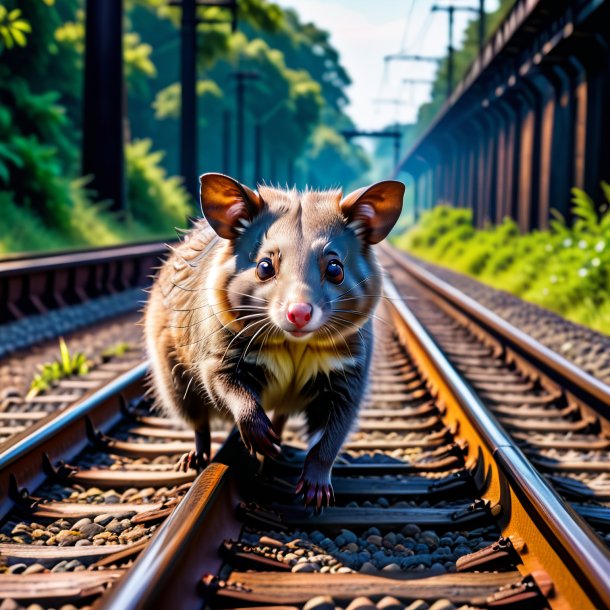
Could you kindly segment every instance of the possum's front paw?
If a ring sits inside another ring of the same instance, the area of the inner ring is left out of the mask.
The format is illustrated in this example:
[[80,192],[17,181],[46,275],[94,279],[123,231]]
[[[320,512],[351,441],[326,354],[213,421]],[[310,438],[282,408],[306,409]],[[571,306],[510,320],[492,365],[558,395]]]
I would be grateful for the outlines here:
[[199,472],[203,470],[209,463],[209,457],[204,453],[197,452],[197,450],[191,450],[190,452],[183,454],[175,466],[174,469],[178,471],[187,472],[188,470],[193,469]]
[[280,452],[279,446],[281,441],[273,429],[271,422],[262,409],[258,409],[252,415],[237,422],[242,439],[247,449],[252,453],[256,452],[269,457],[277,457]]
[[334,505],[335,501],[334,493],[330,478],[330,474],[331,468],[321,464],[315,460],[306,460],[303,470],[300,476],[295,489],[296,494],[303,493],[305,500],[305,506],[315,503],[316,508],[320,509],[324,506],[329,506]]

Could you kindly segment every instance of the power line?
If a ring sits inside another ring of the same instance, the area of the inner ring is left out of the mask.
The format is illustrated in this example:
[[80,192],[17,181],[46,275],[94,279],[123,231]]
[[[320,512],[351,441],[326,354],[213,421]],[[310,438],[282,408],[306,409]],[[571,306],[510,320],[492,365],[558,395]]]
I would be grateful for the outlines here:
[[443,6],[433,5],[431,9],[432,12],[444,11],[447,12],[448,18],[448,60],[447,83],[447,90],[446,97],[449,98],[453,90],[454,76],[454,54],[453,37],[454,15],[456,11],[471,12],[479,12],[479,9],[471,7],[465,7],[453,5]]
[[406,20],[405,27],[402,38],[400,48],[403,52],[405,50],[406,44],[410,30],[411,20],[416,0],[412,0],[408,11]]

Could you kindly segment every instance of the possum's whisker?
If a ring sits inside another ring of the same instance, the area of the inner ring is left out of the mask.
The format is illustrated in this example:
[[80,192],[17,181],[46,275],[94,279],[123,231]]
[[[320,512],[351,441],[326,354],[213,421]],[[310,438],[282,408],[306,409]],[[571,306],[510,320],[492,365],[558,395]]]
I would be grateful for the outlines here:
[[[214,316],[221,313],[229,312],[234,313],[238,311],[248,312],[254,309],[259,309],[263,311],[267,311],[267,308],[258,308],[245,307],[241,308],[231,308],[223,310],[217,311],[213,311],[213,313],[195,322],[192,322],[186,325],[166,325],[166,328],[184,329],[192,327],[202,323]],[[252,316],[238,316],[235,321],[240,321]],[[261,315],[260,313],[255,315]]]
[[368,280],[374,277],[380,277],[380,274],[370,274],[350,288],[337,297],[325,302],[325,304],[331,304],[339,300],[343,296],[349,293]]
[[336,312],[349,313],[359,315],[370,319],[374,319],[387,325],[392,329],[392,325],[386,320],[374,314],[356,310],[334,309],[331,311]]
[[[177,347],[183,347],[195,345],[207,339],[217,332],[224,330],[228,330],[226,325],[221,325],[221,327],[199,339],[196,341],[183,344]],[[243,332],[249,328],[249,325],[246,325],[243,329],[232,338],[231,343]],[[244,316],[242,319],[254,317],[261,317],[266,314],[257,313],[259,314],[253,314],[250,316]]]
[[227,292],[233,294],[243,296],[264,302],[265,303],[269,303],[268,299],[241,292],[220,287],[210,286],[200,286],[196,288],[188,288],[184,286],[178,284],[170,279],[171,284],[176,287],[187,292],[199,292],[205,290],[211,290]]
[[[323,328],[326,333],[327,333],[331,343],[334,351],[341,366],[341,371],[347,385],[349,383],[347,377],[344,365],[333,335],[328,328]],[[343,339],[351,358],[353,359],[351,352],[344,339]]]
[[[349,325],[354,327],[364,349],[366,349],[366,344],[360,328],[358,325],[350,321],[344,319],[339,316],[330,316],[329,323],[335,322],[342,324],[346,327]],[[335,329],[341,337],[341,329]]]
[[383,294],[363,294],[357,297],[338,298],[333,300],[333,303],[360,299],[364,297],[372,297],[381,298],[385,299],[389,301],[399,301],[414,300],[418,300],[418,297],[389,297]]
[[249,349],[253,342],[256,338],[267,326],[271,326],[273,323],[270,319],[264,326],[255,333],[244,350],[237,364],[238,368],[240,364],[246,355]]
[[258,354],[257,353],[256,364],[258,367],[258,361],[260,353],[264,347],[266,343],[271,337],[271,336],[274,331],[274,325],[272,324],[267,331],[261,341]]
[[[221,364],[223,363],[228,352],[233,343],[237,340],[237,338],[241,335],[246,331],[251,329],[256,325],[265,322],[268,318],[262,314],[257,314],[264,319],[259,321],[255,321],[247,325],[231,339],[221,359]],[[239,361],[241,363],[241,357]],[[244,355],[242,352],[242,357]]]

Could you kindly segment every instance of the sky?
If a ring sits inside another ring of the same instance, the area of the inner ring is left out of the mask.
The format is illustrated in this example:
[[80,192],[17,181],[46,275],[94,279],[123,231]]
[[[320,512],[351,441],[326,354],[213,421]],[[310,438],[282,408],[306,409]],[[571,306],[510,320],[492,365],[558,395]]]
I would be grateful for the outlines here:
[[[383,56],[401,51],[426,56],[437,57],[446,55],[448,39],[448,18],[446,12],[430,13],[433,5],[446,6],[451,3],[457,6],[478,7],[478,0],[361,0],[273,0],[279,5],[296,9],[303,21],[311,21],[321,28],[331,32],[331,41],[340,54],[341,60],[353,80],[348,92],[350,104],[347,110],[359,129],[379,129],[397,121],[410,123],[415,120],[418,106],[429,99],[430,86],[426,84],[411,85],[402,81],[406,79],[432,79],[436,68],[434,63],[395,61],[385,64]],[[455,14],[454,45],[459,47],[465,27],[472,14],[458,10]],[[498,0],[487,0],[485,8],[489,11],[497,9]]]

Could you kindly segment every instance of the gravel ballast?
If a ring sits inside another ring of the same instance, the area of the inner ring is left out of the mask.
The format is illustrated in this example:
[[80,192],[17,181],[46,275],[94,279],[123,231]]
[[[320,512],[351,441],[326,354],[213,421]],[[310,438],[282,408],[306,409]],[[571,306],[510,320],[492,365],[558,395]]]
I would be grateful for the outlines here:
[[428,262],[406,255],[410,260],[475,300],[542,344],[556,352],[601,381],[610,385],[610,337],[569,321],[554,313],[541,307],[523,300],[509,293],[495,289],[469,277]]

